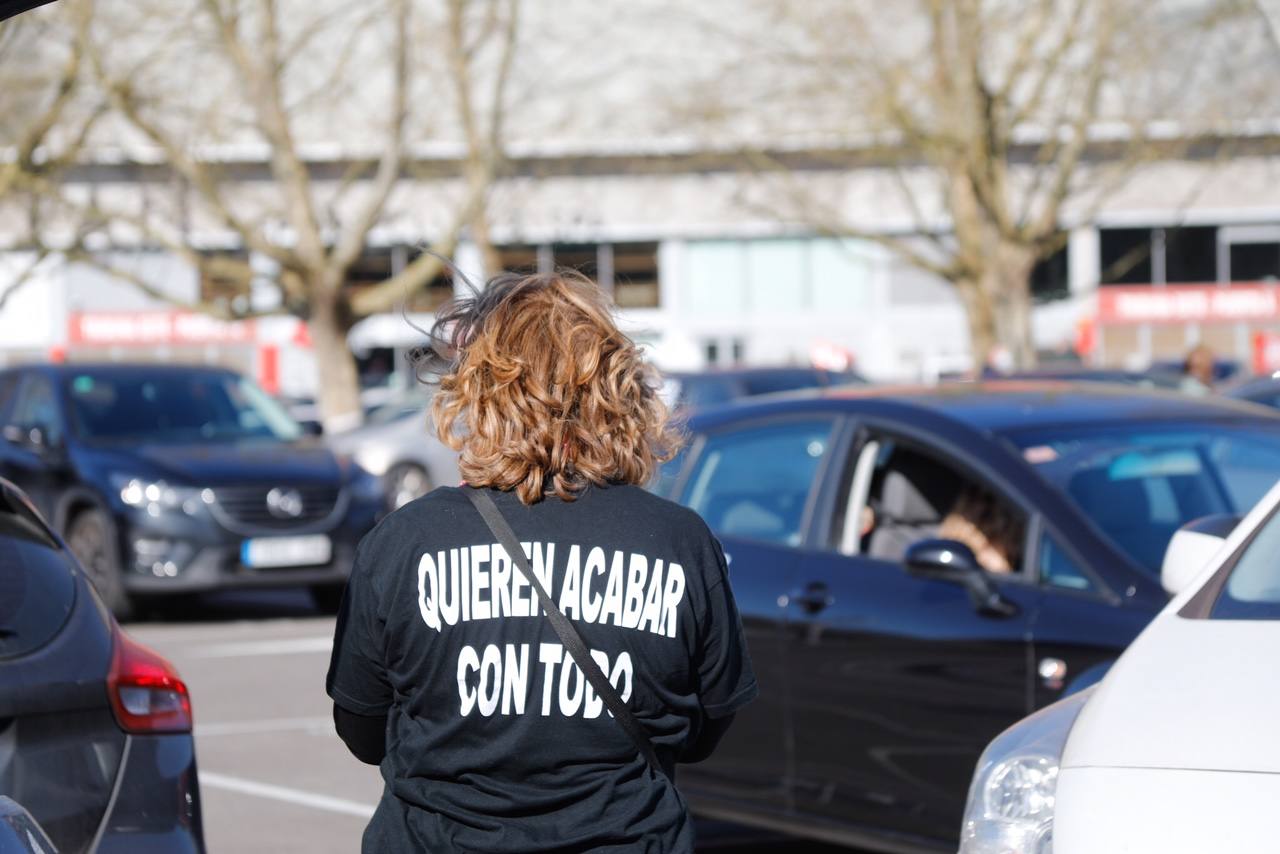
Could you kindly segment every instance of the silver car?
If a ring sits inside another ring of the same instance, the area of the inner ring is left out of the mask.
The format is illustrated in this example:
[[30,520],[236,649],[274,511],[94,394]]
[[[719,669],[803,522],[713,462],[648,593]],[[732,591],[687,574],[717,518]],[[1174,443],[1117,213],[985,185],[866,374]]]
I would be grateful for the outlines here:
[[382,479],[388,510],[393,510],[441,485],[457,485],[460,481],[456,454],[435,436],[429,417],[430,392],[415,389],[381,406],[370,415],[363,426],[329,436],[328,441],[333,451],[351,456],[362,468]]

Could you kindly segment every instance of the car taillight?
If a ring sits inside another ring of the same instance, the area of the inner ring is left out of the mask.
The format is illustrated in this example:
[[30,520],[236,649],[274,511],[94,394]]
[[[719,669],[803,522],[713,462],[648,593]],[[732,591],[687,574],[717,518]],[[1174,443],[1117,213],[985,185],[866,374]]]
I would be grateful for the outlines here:
[[192,715],[188,690],[171,664],[158,654],[132,639],[116,628],[113,659],[107,682],[109,696],[117,722],[125,732],[141,734],[188,732],[192,731]]

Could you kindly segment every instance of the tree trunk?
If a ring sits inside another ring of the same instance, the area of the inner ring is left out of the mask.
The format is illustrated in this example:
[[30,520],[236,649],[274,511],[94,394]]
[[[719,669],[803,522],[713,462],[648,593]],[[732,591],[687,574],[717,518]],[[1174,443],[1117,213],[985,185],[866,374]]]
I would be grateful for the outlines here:
[[1032,304],[1030,278],[1036,260],[1033,252],[1026,247],[1006,244],[997,252],[998,266],[994,272],[999,289],[995,299],[997,336],[1001,344],[1008,349],[1016,368],[1022,370],[1034,368],[1036,364],[1036,353],[1032,327]]
[[979,279],[964,278],[955,282],[955,286],[964,306],[969,332],[971,357],[975,376],[982,376],[991,355],[999,339],[996,324],[996,312],[990,296],[990,292]]
[[309,329],[313,343],[318,373],[318,401],[325,433],[339,432],[359,425],[363,419],[363,411],[360,404],[358,375],[356,362],[347,342],[352,321],[343,314],[338,296],[322,294],[317,287],[311,306]]
[[479,250],[483,267],[483,274],[482,278],[486,281],[501,272],[503,267],[501,258],[491,239],[488,215],[485,205],[481,205],[470,223],[470,235]]
[[1036,367],[1036,356],[1032,331],[1030,277],[1035,261],[1035,254],[1026,247],[1008,244],[995,244],[982,254],[986,267],[975,277],[954,282],[966,310],[970,334],[970,343],[975,373],[980,375],[985,371],[1024,370]]

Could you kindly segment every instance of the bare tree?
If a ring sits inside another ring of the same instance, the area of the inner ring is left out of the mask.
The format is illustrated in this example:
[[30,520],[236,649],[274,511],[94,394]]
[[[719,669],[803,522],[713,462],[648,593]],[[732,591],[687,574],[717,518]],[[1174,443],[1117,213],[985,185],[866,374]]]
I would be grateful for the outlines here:
[[[320,375],[319,402],[328,427],[357,422],[360,416],[356,363],[345,339],[358,319],[391,309],[438,276],[465,228],[483,231],[485,197],[501,158],[501,124],[507,79],[516,42],[518,0],[447,0],[443,13],[424,0],[378,0],[368,4],[308,3],[301,0],[190,0],[190,9],[132,4],[135,20],[95,29],[89,53],[97,80],[120,123],[113,138],[135,138],[134,149],[159,160],[160,187],[112,204],[101,192],[78,209],[99,224],[98,244],[85,242],[71,252],[164,299],[173,296],[112,261],[100,242],[160,245],[245,295],[234,302],[188,301],[189,308],[227,316],[288,312],[307,319]],[[396,195],[413,164],[413,142],[462,127],[461,190],[440,193],[433,244],[384,281],[353,289],[347,279],[375,229],[398,211]],[[216,253],[194,244],[192,222],[229,236],[237,251]],[[430,74],[430,51],[449,55],[446,80]],[[248,300],[252,284],[260,294],[265,286],[279,298]],[[317,141],[341,153],[315,155]]]
[[64,170],[79,157],[90,129],[102,112],[86,101],[82,46],[92,20],[93,5],[85,0],[72,0],[54,9],[42,10],[0,23],[0,113],[5,119],[0,124],[0,206],[7,211],[5,240],[11,247],[32,249],[29,260],[0,283],[0,311],[20,288],[33,279],[33,274],[50,253],[38,240],[47,188],[54,186]]
[[[1036,263],[1064,247],[1069,226],[1088,221],[1098,207],[1144,165],[1231,140],[1230,116],[1222,108],[1240,98],[1209,77],[1229,55],[1241,27],[1257,30],[1261,22],[1254,4],[1225,0],[1170,4],[1133,0],[921,0],[895,5],[858,0],[814,3],[764,0],[744,27],[712,22],[724,42],[741,48],[719,71],[713,95],[699,88],[700,107],[716,122],[737,121],[782,145],[746,143],[754,174],[772,175],[767,201],[772,211],[820,232],[873,240],[953,285],[966,310],[973,355],[979,366],[996,342],[1008,347],[1021,367],[1033,364],[1030,278]],[[849,211],[843,184],[813,179],[814,167],[862,170],[877,181],[877,194],[910,215],[909,233],[894,232]],[[790,137],[761,113],[785,120]]]

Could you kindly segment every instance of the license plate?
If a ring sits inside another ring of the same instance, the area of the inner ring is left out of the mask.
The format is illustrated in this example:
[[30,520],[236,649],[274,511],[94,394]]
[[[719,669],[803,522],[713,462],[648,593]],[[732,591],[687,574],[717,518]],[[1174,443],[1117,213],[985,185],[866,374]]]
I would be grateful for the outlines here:
[[243,541],[241,548],[241,563],[247,567],[262,568],[321,565],[329,562],[332,556],[332,543],[328,536],[320,534],[301,536],[256,538]]

